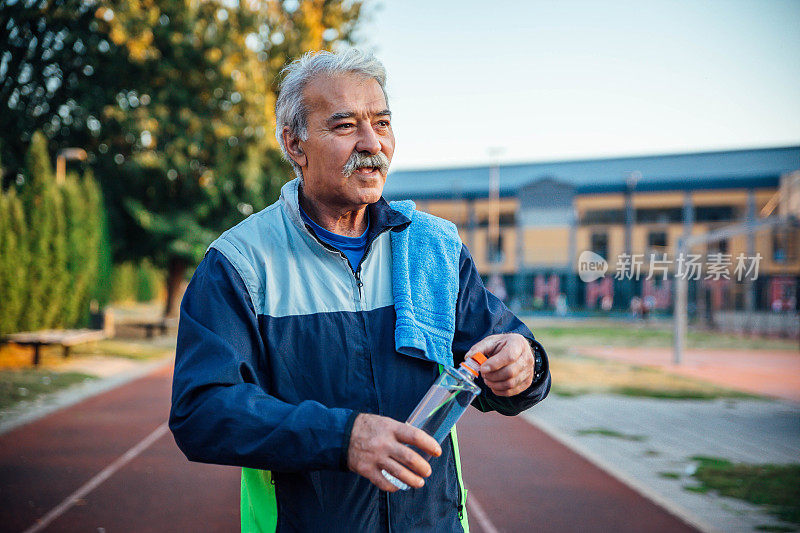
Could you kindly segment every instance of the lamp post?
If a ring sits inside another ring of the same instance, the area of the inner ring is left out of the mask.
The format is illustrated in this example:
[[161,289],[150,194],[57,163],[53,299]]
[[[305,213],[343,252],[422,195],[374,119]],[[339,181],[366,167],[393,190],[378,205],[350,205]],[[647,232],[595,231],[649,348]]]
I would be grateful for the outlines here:
[[489,260],[492,266],[493,273],[497,273],[501,253],[500,246],[500,225],[499,182],[500,178],[499,163],[498,157],[505,150],[500,147],[493,147],[488,150],[489,155],[492,159],[489,175],[489,206],[488,229],[488,240]]
[[86,151],[80,148],[70,147],[61,150],[57,155],[56,168],[56,183],[61,184],[65,183],[66,171],[66,160],[75,160],[84,161],[87,157]]
[[[635,210],[633,202],[634,191],[642,176],[640,171],[628,172],[625,182],[624,203],[624,253],[633,256],[633,228],[636,222],[635,217]],[[637,280],[631,279],[623,279],[621,287],[623,305],[628,305],[634,294],[634,285]],[[610,264],[612,258],[607,258]]]

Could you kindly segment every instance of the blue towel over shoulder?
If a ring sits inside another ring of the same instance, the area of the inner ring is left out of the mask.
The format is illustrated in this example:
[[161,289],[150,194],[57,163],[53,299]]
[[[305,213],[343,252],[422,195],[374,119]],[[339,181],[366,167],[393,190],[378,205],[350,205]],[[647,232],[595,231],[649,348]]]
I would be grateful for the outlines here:
[[391,233],[393,295],[396,314],[395,343],[397,352],[430,360],[442,365],[453,366],[452,344],[455,331],[455,312],[459,289],[459,262],[462,245],[456,226],[451,222],[416,210],[413,201],[397,201],[389,205],[412,221],[403,231]]

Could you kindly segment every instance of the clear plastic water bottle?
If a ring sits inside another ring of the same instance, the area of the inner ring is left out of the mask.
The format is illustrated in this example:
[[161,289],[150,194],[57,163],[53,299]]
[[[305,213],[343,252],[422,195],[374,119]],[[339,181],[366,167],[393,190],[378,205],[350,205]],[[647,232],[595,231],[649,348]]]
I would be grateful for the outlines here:
[[[431,387],[410,415],[406,423],[421,429],[433,437],[440,445],[457,421],[480,392],[480,388],[474,383],[474,379],[478,377],[480,365],[487,360],[484,354],[479,352],[473,354],[460,364],[459,368],[444,367],[443,372]],[[386,471],[382,470],[383,476],[394,485],[403,490],[408,490],[409,486]],[[412,446],[412,448],[426,460],[430,460],[431,456]]]

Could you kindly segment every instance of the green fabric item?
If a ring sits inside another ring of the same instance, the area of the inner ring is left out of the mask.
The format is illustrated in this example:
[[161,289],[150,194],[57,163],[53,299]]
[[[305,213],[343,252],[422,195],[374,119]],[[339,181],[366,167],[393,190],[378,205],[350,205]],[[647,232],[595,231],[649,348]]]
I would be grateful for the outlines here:
[[240,505],[241,529],[242,533],[271,533],[276,531],[277,525],[277,503],[275,489],[270,471],[247,468],[242,468]]

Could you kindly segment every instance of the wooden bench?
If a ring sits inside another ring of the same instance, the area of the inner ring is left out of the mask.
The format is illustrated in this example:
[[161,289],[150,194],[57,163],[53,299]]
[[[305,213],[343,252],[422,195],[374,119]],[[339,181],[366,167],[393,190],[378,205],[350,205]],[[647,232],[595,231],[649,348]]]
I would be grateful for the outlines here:
[[6,335],[2,340],[3,343],[13,343],[21,345],[32,346],[34,350],[33,355],[33,365],[37,367],[40,362],[40,346],[59,345],[63,347],[63,355],[65,358],[69,357],[71,347],[77,345],[104,339],[109,336],[105,330],[81,329],[75,330],[45,330],[29,332],[22,332]]
[[154,321],[138,321],[122,322],[118,323],[118,326],[140,328],[144,329],[147,338],[152,338],[155,330],[159,331],[161,335],[165,335],[169,329],[176,327],[178,323],[177,318],[165,318]]

